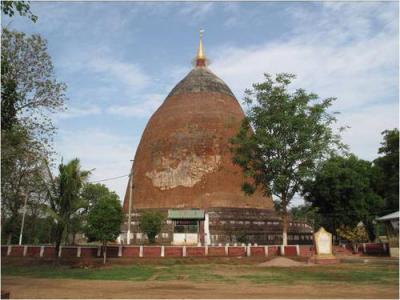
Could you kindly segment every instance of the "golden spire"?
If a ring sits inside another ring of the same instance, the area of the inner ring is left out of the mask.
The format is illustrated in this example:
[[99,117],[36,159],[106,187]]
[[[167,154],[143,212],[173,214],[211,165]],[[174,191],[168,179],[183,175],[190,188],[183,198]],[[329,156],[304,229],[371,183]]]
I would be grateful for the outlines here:
[[202,42],[202,38],[204,31],[202,28],[200,31],[199,48],[198,46],[197,57],[195,58],[200,59],[205,59],[204,51]]
[[204,50],[202,42],[202,38],[204,31],[202,28],[200,31],[199,47],[198,48],[197,54],[195,59],[196,63],[196,67],[202,67],[206,66],[206,59]]

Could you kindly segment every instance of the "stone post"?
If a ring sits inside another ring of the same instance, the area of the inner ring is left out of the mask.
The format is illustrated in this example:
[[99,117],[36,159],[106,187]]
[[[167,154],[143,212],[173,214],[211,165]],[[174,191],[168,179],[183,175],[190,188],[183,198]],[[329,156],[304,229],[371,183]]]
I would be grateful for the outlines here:
[[251,256],[251,245],[250,242],[247,246],[246,250],[246,254],[248,257]]
[[265,256],[268,256],[268,246],[264,246]]
[[8,245],[7,252],[7,256],[9,256],[10,255],[12,250],[12,246],[10,245]]
[[78,247],[77,250],[77,256],[78,258],[81,257],[81,247]]
[[296,255],[299,256],[300,256],[300,249],[299,245],[296,245]]
[[225,246],[225,255],[228,256],[229,255],[229,251],[228,247],[229,247],[227,243]]
[[186,252],[186,246],[183,246],[182,251],[182,256],[185,257],[186,257],[187,253]]
[[118,249],[118,257],[121,257],[122,255],[122,246],[119,246]]
[[164,257],[165,255],[165,247],[163,244],[161,247],[161,257]]
[[25,257],[27,253],[28,248],[29,247],[25,245],[23,249],[23,256]]
[[40,249],[40,257],[43,257],[44,253],[45,246],[41,246]]

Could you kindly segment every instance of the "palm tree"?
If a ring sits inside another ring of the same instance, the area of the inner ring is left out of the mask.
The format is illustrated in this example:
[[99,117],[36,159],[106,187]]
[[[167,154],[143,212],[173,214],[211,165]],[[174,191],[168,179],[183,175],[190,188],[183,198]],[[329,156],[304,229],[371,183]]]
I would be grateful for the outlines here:
[[81,209],[85,207],[85,201],[80,196],[81,189],[90,174],[90,171],[82,171],[80,168],[80,162],[77,157],[66,164],[61,163],[59,166],[59,176],[54,179],[48,167],[49,181],[49,186],[48,191],[49,195],[50,205],[47,212],[54,218],[56,224],[55,227],[55,240],[56,244],[55,251],[55,256],[58,257],[60,247],[64,234],[68,232],[68,228],[70,225],[72,217]]

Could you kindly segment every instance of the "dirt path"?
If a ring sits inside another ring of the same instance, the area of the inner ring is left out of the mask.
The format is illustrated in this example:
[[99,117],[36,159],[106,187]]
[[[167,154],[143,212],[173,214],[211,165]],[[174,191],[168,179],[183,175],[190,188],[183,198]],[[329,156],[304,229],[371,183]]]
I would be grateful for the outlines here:
[[177,281],[169,281],[165,282],[155,281],[138,282],[120,281],[84,280],[62,279],[43,279],[5,276],[1,280],[2,288],[11,292],[11,298],[109,298],[234,298],[380,298],[398,298],[398,286],[387,287],[379,285],[371,285],[355,286],[344,284],[329,284],[279,285],[271,284],[267,285],[246,283],[242,282],[237,284],[221,283],[196,283]]

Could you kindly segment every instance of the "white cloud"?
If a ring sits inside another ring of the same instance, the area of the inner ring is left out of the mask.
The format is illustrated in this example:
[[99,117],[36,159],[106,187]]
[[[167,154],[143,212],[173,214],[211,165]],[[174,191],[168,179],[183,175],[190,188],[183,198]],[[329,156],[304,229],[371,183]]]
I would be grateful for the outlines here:
[[273,74],[284,72],[294,73],[298,76],[293,85],[318,94],[322,97],[338,97],[332,108],[343,113],[339,120],[342,124],[351,127],[344,136],[344,140],[351,146],[351,150],[363,158],[371,159],[376,156],[376,151],[381,140],[380,131],[398,126],[398,107],[397,103],[398,91],[398,30],[388,6],[361,5],[329,5],[324,7],[321,16],[313,11],[302,10],[293,12],[295,18],[302,20],[293,37],[256,46],[250,46],[242,48],[222,47],[215,53],[220,53],[214,60],[211,68],[232,87],[238,98],[242,99],[244,89],[251,87],[252,83],[263,81],[264,72]]
[[110,106],[107,110],[108,113],[115,115],[126,117],[132,116],[141,117],[147,117],[151,115],[161,105],[163,101],[166,96],[162,94],[149,94],[142,96],[142,101],[124,105],[118,105]]
[[92,115],[97,115],[101,114],[102,111],[100,107],[92,105],[93,106],[78,106],[80,107],[69,106],[66,111],[61,112],[56,114],[55,117],[57,119],[69,119],[73,118],[86,117]]
[[182,3],[180,8],[177,13],[185,17],[190,17],[191,22],[192,21],[200,21],[202,20],[212,12],[214,7],[214,3],[210,2],[205,2],[201,3]]
[[393,129],[394,127],[398,127],[399,119],[398,112],[399,108],[398,104],[386,104],[382,105],[374,105],[362,108],[356,111],[347,111],[337,117],[341,124],[348,124],[352,127],[345,131],[342,135],[344,142],[351,145],[351,150],[361,158],[369,160],[375,159],[378,155],[378,149],[383,139],[381,132],[387,129]]
[[125,62],[114,59],[104,56],[95,56],[87,61],[87,66],[92,72],[99,73],[104,76],[107,81],[112,80],[110,81],[119,82],[125,84],[131,88],[140,89],[146,86],[150,82],[150,78],[135,64]]

